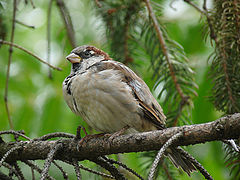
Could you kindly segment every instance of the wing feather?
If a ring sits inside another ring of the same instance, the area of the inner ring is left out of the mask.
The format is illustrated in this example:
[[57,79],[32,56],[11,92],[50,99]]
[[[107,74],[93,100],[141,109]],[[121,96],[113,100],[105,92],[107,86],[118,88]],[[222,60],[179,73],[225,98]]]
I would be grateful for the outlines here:
[[166,118],[161,107],[154,97],[153,96],[150,90],[144,81],[139,77],[129,68],[120,62],[109,60],[106,61],[102,61],[97,63],[90,67],[91,68],[96,68],[97,71],[102,71],[108,69],[114,69],[120,71],[123,75],[123,81],[127,83],[132,89],[133,90],[133,94],[138,101],[143,111],[145,118],[146,119],[153,123],[158,129],[162,129],[165,128],[165,120]]

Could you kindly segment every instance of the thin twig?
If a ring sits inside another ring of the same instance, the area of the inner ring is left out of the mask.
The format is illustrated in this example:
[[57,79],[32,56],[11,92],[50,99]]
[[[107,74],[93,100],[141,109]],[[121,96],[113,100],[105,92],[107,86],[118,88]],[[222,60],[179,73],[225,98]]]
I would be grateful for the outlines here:
[[73,48],[76,47],[75,33],[74,30],[72,22],[71,17],[67,8],[63,0],[57,0],[57,5],[59,9],[63,20],[65,25],[65,27],[67,31],[68,38],[70,42],[70,43]]
[[[12,46],[14,45],[10,45],[9,50],[8,63],[6,75],[6,80],[5,89],[4,98],[5,106],[7,114],[9,125],[12,130],[14,129],[13,123],[11,117],[8,104],[8,90],[9,84],[10,72],[10,68],[12,60],[12,53],[13,51]],[[11,34],[10,41],[12,44],[14,40],[15,24],[16,15],[17,7],[17,1],[15,0],[13,2],[13,14],[12,23]],[[0,43],[1,45],[1,41]]]
[[15,173],[15,175],[19,180],[20,178],[18,172],[9,164],[5,162],[3,162],[2,165],[3,166],[8,169],[9,169],[9,171],[13,173],[14,175]]
[[181,98],[182,99],[184,99],[185,95],[184,95],[182,90],[180,86],[176,77],[174,69],[170,59],[166,44],[164,39],[163,34],[161,30],[158,22],[156,17],[154,13],[151,5],[149,0],[145,0],[146,5],[149,13],[149,15],[153,23],[153,25],[157,34],[158,39],[164,55],[166,59],[170,72],[171,77],[173,81],[177,91]]
[[57,161],[53,161],[53,164],[60,170],[62,174],[64,179],[66,180],[70,179],[68,177],[68,174],[64,171],[62,167],[55,162]]
[[[30,161],[23,161],[26,165],[27,163],[27,165],[35,170],[40,174],[42,173],[42,170],[36,165]],[[47,177],[46,178],[50,180],[56,180],[47,174]]]
[[35,6],[32,0],[29,0],[33,8],[34,10],[35,8]]
[[61,71],[62,71],[62,69],[58,67],[56,67],[50,64],[43,60],[39,57],[28,50],[16,44],[6,41],[0,39],[0,44],[4,44],[9,45],[13,47],[17,48],[21,50],[34,57],[41,62],[56,70]]
[[202,10],[195,4],[191,1],[189,0],[182,0],[192,6],[194,8],[203,15],[205,15],[206,17],[207,13],[206,12]]
[[205,179],[212,180],[214,179],[211,177],[211,176],[203,166],[192,156],[187,152],[180,148],[178,149],[181,154],[194,164],[194,165],[201,173],[205,178]]
[[[50,63],[51,43],[51,18],[52,4],[53,0],[50,0],[49,3],[47,15],[47,62]],[[50,67],[48,70],[48,76],[51,80],[52,78],[52,73]]]
[[178,133],[173,136],[163,145],[155,158],[154,162],[153,163],[149,173],[148,180],[152,180],[154,177],[155,172],[159,163],[163,157],[163,156],[166,151],[175,141],[179,139],[179,136],[180,138],[183,134],[184,133],[180,132]]
[[35,9],[35,4],[34,6],[33,0],[23,0],[25,1],[25,4],[29,3],[27,2],[29,1],[31,4],[33,9]]
[[[79,164],[79,167],[84,170],[94,174],[99,175],[103,177],[111,179],[116,179],[114,177],[108,174],[106,174],[102,172],[96,171],[92,169],[82,166],[84,165]],[[69,164],[72,165],[73,165],[73,163],[69,161],[64,161],[64,162]]]
[[73,164],[77,179],[77,180],[81,180],[82,178],[79,166],[78,161],[75,159],[71,160],[73,161]]
[[33,139],[36,141],[43,141],[48,140],[54,138],[61,138],[59,137],[64,138],[75,138],[75,135],[68,133],[61,132],[58,132],[54,133],[50,133],[38,138]]
[[208,11],[206,5],[206,0],[204,0],[203,7],[204,11],[205,11],[208,24],[210,32],[210,38],[214,40],[217,46],[218,43],[217,36],[214,30],[214,29],[211,18],[210,17],[208,13]]
[[29,167],[31,168],[32,178],[32,180],[35,180],[34,168],[33,167]]
[[11,134],[15,135],[20,136],[30,141],[32,139],[28,137],[27,136],[17,131],[12,130],[8,130],[6,131],[0,131],[0,135],[7,134]]
[[24,176],[20,168],[17,163],[16,161],[14,164],[13,162],[13,165],[19,176],[21,180],[25,180]]
[[206,12],[207,9],[207,7],[206,3],[207,5],[207,0],[204,0],[203,3],[203,8],[207,14],[207,10]]
[[123,174],[121,174],[117,168],[105,160],[101,157],[96,158],[88,159],[93,162],[94,162],[110,172],[113,177],[117,180],[126,180],[126,179]]
[[118,164],[120,166],[133,174],[137,177],[142,180],[144,180],[144,178],[142,177],[136,172],[132,169],[128,167],[124,164],[122,162],[116,161],[105,156],[102,156],[102,158],[109,162],[113,164],[114,162],[114,164]]
[[46,160],[45,161],[43,170],[41,174],[40,180],[45,180],[49,171],[50,166],[53,160],[54,156],[58,149],[62,147],[62,144],[57,141],[53,146],[48,154],[48,156]]
[[103,177],[111,179],[115,179],[112,175],[106,174],[102,172],[96,171],[92,169],[85,167],[80,164],[79,167],[84,170],[94,174],[99,175]]
[[18,20],[15,20],[15,22],[23,26],[28,28],[35,29],[35,26],[29,25],[26,24]]
[[12,148],[4,154],[0,162],[0,167],[1,167],[3,163],[10,154],[15,151],[22,148],[21,146],[16,146]]

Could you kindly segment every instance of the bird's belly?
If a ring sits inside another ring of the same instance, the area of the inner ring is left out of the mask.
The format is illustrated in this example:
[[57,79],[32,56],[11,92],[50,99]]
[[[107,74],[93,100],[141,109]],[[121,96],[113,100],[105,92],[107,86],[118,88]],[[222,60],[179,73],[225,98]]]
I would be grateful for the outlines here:
[[[96,78],[92,75],[91,78],[82,78],[76,81],[73,85],[73,94],[78,94],[74,96],[77,106],[77,110],[76,114],[80,115],[90,126],[99,131],[109,133],[115,132],[120,130],[127,125],[135,129],[135,124],[141,124],[140,119],[139,112],[138,114],[139,107],[138,103],[133,96],[130,88],[116,77],[112,76],[106,76],[109,78],[99,81],[95,81],[101,79],[101,77]],[[81,88],[74,88],[75,83],[79,83],[82,85]],[[133,132],[133,130],[131,129],[128,131]]]
[[84,96],[84,98],[88,98],[88,102],[86,103],[80,103],[81,109],[80,113],[79,114],[90,126],[99,131],[104,132],[110,133],[115,132],[120,130],[124,127],[139,119],[139,115],[135,112],[130,111],[113,97],[107,93],[101,92],[101,96],[100,94],[99,96],[96,89],[96,94],[91,96],[91,97]]

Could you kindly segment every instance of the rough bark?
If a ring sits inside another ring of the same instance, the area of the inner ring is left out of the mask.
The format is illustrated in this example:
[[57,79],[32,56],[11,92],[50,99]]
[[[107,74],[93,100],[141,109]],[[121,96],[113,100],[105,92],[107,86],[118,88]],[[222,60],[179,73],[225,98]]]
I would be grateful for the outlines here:
[[[240,137],[240,112],[235,114],[226,116],[212,122],[201,124],[178,127],[167,128],[167,129],[156,131],[133,134],[118,136],[109,141],[109,136],[105,136],[96,138],[89,139],[88,141],[84,141],[79,150],[77,151],[78,141],[71,139],[63,139],[58,142],[57,143],[62,143],[61,147],[57,152],[54,159],[63,160],[71,160],[73,157],[77,160],[91,159],[98,156],[120,153],[135,152],[155,150],[159,150],[162,145],[172,136],[178,132],[182,131],[184,135],[173,145],[176,146],[184,146],[191,145],[213,141],[229,139],[235,139]],[[0,142],[0,157],[3,157],[4,154],[15,146],[21,146],[22,148],[18,149],[10,154],[6,160],[8,162],[19,160],[29,160],[46,159],[51,148],[56,145],[56,140],[52,141],[29,141],[7,142]]]

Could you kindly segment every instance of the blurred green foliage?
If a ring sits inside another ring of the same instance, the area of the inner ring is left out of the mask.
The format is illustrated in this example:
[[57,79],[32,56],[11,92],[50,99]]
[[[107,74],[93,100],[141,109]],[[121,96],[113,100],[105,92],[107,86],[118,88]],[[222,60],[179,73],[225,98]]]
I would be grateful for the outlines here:
[[[10,73],[9,90],[9,107],[15,130],[24,130],[27,135],[33,138],[49,133],[56,132],[66,132],[74,134],[78,125],[82,125],[87,128],[87,124],[71,112],[64,101],[62,95],[62,83],[64,79],[70,72],[70,64],[65,60],[65,56],[73,49],[68,41],[65,28],[55,2],[53,4],[51,20],[51,64],[56,65],[64,70],[60,72],[52,69],[53,79],[48,79],[48,67],[27,54],[17,49],[14,49]],[[200,15],[196,10],[181,1],[180,5],[172,3],[176,10],[171,9],[169,3],[165,3],[166,9],[163,14],[170,37],[183,46],[191,66],[195,72],[194,76],[199,87],[197,90],[198,96],[194,98],[194,107],[191,113],[191,121],[195,124],[212,121],[218,118],[221,114],[215,111],[214,106],[210,103],[208,99],[212,85],[208,75],[209,69],[207,58],[213,50],[208,41],[204,41],[202,32],[203,24],[199,21]],[[34,10],[29,2],[27,6],[23,1],[19,1],[17,15],[17,20],[29,25],[35,26],[34,30],[16,23],[14,42],[28,49],[44,59],[47,57],[47,15],[48,1],[33,1],[36,7]],[[74,0],[65,2],[70,11],[72,18],[78,45],[89,44],[94,45],[107,51],[112,48],[107,46],[105,35],[105,28],[102,21],[95,11],[95,3],[87,0],[79,1]],[[187,147],[187,150],[207,169],[214,179],[223,180],[230,179],[229,175],[229,171],[224,164],[224,153],[221,143],[217,142],[214,142]],[[2,44],[0,51],[0,130],[8,130],[9,126],[3,98],[5,86],[8,55],[8,46]],[[150,67],[150,61],[140,61],[136,59],[130,66],[143,78],[150,88],[154,87],[155,82],[152,78],[152,70],[145,67]],[[6,0],[0,0],[1,6],[1,22],[5,23],[5,28],[7,33],[6,40],[9,40],[11,29],[12,7],[12,1]],[[139,167],[144,162],[144,158],[140,158],[139,153],[130,153],[121,155],[122,161],[142,175],[147,173],[144,169]],[[194,173],[191,178],[182,173],[179,179],[203,179],[200,173]],[[50,172],[57,179],[61,179],[62,175],[53,165]],[[66,165],[65,170],[71,175],[70,178],[75,179],[74,171],[72,167]],[[83,172],[83,179],[100,178],[83,171]],[[89,167],[95,167],[94,164],[84,160],[83,164]],[[29,175],[27,179],[31,177],[29,169],[25,167],[24,172]],[[168,13],[172,13],[170,17]],[[162,107],[166,110],[167,107]]]

